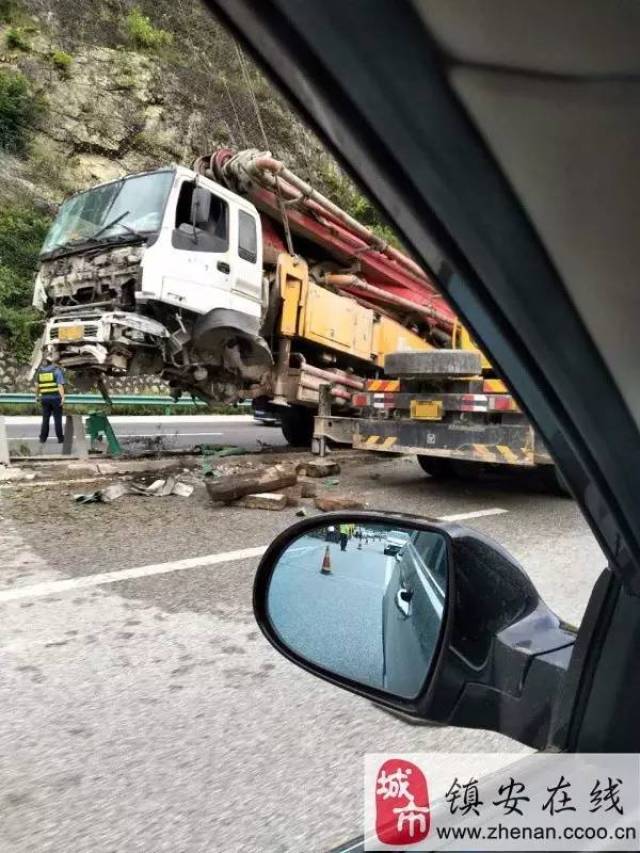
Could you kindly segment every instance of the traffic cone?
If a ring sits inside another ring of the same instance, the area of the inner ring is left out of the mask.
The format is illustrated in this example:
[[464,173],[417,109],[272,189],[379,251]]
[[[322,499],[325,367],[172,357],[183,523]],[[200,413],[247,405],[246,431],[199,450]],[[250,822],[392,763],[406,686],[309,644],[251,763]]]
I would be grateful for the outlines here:
[[330,554],[330,549],[327,545],[324,555],[320,572],[322,574],[328,574],[332,573]]

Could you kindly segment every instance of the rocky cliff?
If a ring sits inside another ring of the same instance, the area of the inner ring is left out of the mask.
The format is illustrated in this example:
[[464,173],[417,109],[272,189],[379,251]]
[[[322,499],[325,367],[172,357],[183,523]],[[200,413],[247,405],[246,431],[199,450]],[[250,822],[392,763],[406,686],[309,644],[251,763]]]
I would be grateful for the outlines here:
[[[5,144],[1,178],[5,193],[18,187],[55,204],[64,193],[126,173],[173,162],[188,164],[199,154],[218,145],[268,147],[303,173],[328,171],[330,162],[315,139],[295,117],[237,46],[196,0],[132,5],[122,0],[81,4],[60,0],[0,0],[0,69],[2,77],[24,80],[33,107],[19,145]],[[2,119],[2,99],[0,95],[0,123]]]

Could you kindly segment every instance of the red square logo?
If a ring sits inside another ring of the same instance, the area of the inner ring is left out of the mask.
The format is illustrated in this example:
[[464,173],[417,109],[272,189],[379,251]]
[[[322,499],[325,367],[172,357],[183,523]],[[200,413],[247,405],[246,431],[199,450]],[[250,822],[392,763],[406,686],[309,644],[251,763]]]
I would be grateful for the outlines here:
[[385,761],[380,767],[376,775],[375,793],[376,807],[376,833],[379,841],[390,846],[406,847],[424,841],[430,832],[430,809],[427,779],[419,767],[407,760],[393,758]]

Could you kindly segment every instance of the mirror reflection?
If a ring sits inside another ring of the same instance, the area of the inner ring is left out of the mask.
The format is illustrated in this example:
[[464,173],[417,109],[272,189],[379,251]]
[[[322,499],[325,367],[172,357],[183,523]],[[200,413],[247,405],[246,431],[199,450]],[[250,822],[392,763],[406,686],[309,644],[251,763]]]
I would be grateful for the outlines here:
[[345,522],[337,524],[320,524],[290,543],[283,552],[272,574],[267,598],[268,614],[273,627],[284,643],[301,657],[334,673],[405,698],[412,698],[418,694],[428,674],[443,624],[447,590],[447,551],[445,538],[439,532],[373,522],[364,523]]

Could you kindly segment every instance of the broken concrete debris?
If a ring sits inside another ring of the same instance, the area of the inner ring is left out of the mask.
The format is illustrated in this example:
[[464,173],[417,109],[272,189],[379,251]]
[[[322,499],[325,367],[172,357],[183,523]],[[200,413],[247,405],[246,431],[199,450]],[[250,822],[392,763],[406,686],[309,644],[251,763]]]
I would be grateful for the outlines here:
[[176,478],[171,476],[164,480],[160,478],[147,487],[143,489],[142,494],[158,497],[162,497],[172,495],[183,497],[189,497],[194,490],[194,486],[180,481]]
[[250,494],[246,495],[233,503],[234,506],[256,509],[273,510],[283,510],[288,504],[288,498],[286,494],[281,492],[263,492],[265,493]]
[[315,483],[303,482],[300,483],[301,491],[301,498],[314,498],[317,494],[317,487]]
[[315,459],[300,463],[296,466],[299,474],[304,474],[308,477],[315,478],[322,478],[339,474],[340,472],[340,465],[334,461],[326,459]]
[[35,472],[27,472],[20,468],[12,467],[6,467],[0,463],[0,482],[4,482],[31,481],[35,479],[37,475]]
[[165,479],[156,480],[150,486],[140,483],[119,482],[86,494],[74,494],[74,500],[78,503],[111,503],[125,495],[138,495],[150,497],[165,497],[171,495],[183,497],[189,497],[192,493],[195,486],[179,481],[176,477],[170,476]]
[[320,496],[315,498],[315,507],[325,512],[351,509],[363,509],[366,505],[361,501],[347,497],[337,496]]

